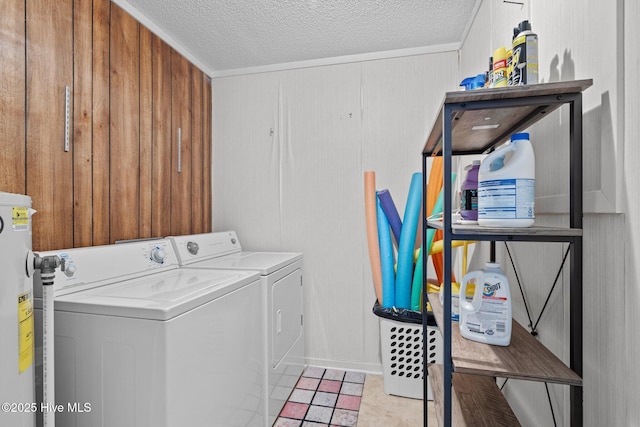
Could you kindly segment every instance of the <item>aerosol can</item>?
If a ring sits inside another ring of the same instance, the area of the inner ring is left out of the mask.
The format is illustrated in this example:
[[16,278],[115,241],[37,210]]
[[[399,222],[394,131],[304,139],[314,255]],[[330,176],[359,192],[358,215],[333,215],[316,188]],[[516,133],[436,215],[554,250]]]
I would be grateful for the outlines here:
[[519,33],[514,37],[512,44],[512,72],[510,82],[515,86],[533,84],[537,84],[539,72],[538,69],[538,36],[531,31],[531,24],[525,20],[520,23],[515,31]]

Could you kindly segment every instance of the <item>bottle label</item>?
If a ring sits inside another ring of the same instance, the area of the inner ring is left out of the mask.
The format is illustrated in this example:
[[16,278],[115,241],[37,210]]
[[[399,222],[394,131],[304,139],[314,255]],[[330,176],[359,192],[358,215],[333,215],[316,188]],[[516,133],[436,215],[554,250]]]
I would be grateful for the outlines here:
[[476,210],[478,209],[478,189],[468,189],[461,192],[461,210],[465,211]]
[[478,195],[478,215],[479,219],[535,219],[534,209],[535,199],[535,179],[500,179],[498,180],[488,180],[479,182]]
[[534,84],[538,83],[538,40],[537,35],[533,34],[518,36],[513,40],[512,59],[511,84],[515,86],[529,84]]
[[509,320],[509,301],[507,297],[507,293],[501,288],[505,285],[497,277],[492,277],[484,281],[482,293],[481,304],[479,310],[465,316],[465,321],[464,326],[470,333],[474,333],[480,335],[485,335],[496,338],[504,337],[507,333],[507,323]]
[[502,59],[494,62],[493,81],[493,87],[502,87],[507,86],[507,63],[506,59]]

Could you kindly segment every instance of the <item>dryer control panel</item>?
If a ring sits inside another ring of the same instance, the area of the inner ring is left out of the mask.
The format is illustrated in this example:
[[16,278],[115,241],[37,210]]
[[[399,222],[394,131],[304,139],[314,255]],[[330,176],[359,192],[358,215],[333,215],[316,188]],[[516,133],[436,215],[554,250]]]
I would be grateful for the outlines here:
[[[117,244],[42,252],[40,256],[57,255],[64,262],[65,270],[57,270],[54,285],[55,296],[62,295],[141,276],[178,268],[178,260],[169,240],[163,239],[133,241]],[[36,297],[40,297],[42,293],[39,272],[34,276],[34,292]]]
[[192,263],[222,256],[234,253],[241,252],[241,246],[235,231],[208,233],[168,237],[172,243],[180,265],[187,265]]

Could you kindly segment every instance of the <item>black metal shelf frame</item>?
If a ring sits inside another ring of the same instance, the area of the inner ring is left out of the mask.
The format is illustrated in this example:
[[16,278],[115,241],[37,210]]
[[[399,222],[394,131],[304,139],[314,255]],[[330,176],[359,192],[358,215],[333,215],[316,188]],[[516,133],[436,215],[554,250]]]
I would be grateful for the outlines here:
[[[562,241],[571,243],[570,262],[570,367],[579,377],[583,375],[582,284],[582,258],[583,254],[582,235],[551,236],[547,235],[514,235],[499,232],[492,236],[471,233],[454,236],[452,230],[451,215],[445,214],[452,212],[452,184],[449,178],[452,172],[451,155],[469,154],[473,153],[452,152],[452,130],[455,112],[459,111],[504,108],[509,108],[521,106],[570,104],[569,140],[569,220],[571,229],[582,230],[582,93],[559,94],[517,98],[485,100],[443,104],[441,148],[439,155],[443,155],[443,189],[444,193],[443,216],[444,245],[443,256],[444,272],[450,272],[452,268],[451,240],[462,239],[492,241],[492,245],[497,241],[539,241],[543,242]],[[443,418],[445,427],[451,427],[452,391],[451,385],[453,369],[451,355],[451,304],[444,303],[444,324],[440,327],[443,337],[444,381]],[[570,417],[572,426],[581,426],[583,422],[583,392],[581,386],[570,386]],[[523,130],[541,118],[533,118],[533,114],[542,115],[539,108],[533,113],[508,130],[497,140],[492,142],[488,151],[492,150],[512,134]],[[424,354],[427,354],[426,317],[427,286],[423,284],[423,332]],[[427,161],[429,154],[423,152],[422,159],[423,185],[423,206],[426,201],[427,177]],[[451,274],[444,274],[444,301],[451,301]],[[424,396],[427,396],[428,373],[426,359],[424,365]],[[428,256],[423,259],[423,283],[426,284]],[[429,227],[427,220],[423,217],[423,242],[427,241],[426,234]],[[427,401],[425,397],[424,402],[424,425],[428,426]]]

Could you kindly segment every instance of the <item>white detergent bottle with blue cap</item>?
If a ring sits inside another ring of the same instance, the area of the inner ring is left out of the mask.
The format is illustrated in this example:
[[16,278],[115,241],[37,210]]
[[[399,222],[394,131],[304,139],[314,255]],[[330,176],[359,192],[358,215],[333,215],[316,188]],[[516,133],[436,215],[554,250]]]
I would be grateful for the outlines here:
[[486,227],[511,227],[515,228],[530,227],[535,223],[535,157],[528,133],[518,133],[512,135],[510,143],[499,148],[485,157],[481,163],[478,173],[478,225]]
[[[459,326],[461,335],[465,338],[483,343],[507,347],[510,343],[512,327],[512,306],[509,283],[507,277],[501,269],[499,264],[487,262],[484,269],[470,272],[463,277],[459,290]],[[470,302],[465,299],[467,286],[470,282],[475,284],[475,290],[473,298]]]

